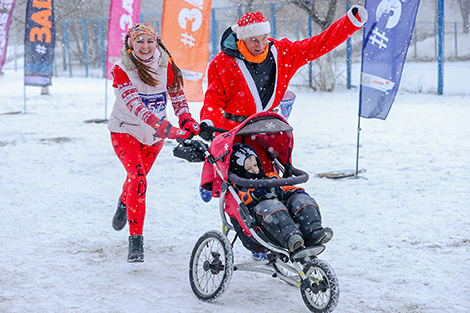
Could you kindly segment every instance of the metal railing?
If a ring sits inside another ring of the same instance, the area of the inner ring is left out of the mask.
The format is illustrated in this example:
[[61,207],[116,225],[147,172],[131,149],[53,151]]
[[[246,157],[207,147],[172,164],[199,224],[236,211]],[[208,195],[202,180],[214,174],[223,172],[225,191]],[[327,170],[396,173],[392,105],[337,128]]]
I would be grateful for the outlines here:
[[[70,20],[56,24],[56,43],[54,68],[56,76],[105,77],[105,65],[108,23],[108,17]],[[292,40],[299,40],[310,37],[320,31],[306,13],[291,4],[276,3],[278,4],[264,4],[251,7],[250,10],[259,10],[270,20],[273,38],[281,38],[286,37]],[[411,44],[408,51],[408,60],[419,61],[437,62],[439,55],[438,25],[437,21],[416,23]],[[212,8],[211,13],[209,48],[209,59],[213,58],[220,50],[220,37],[227,28],[235,24],[247,8],[240,6]],[[346,76],[350,77],[350,62],[360,62],[362,45],[362,32],[357,32],[348,41],[333,51],[333,59],[335,64],[344,62],[347,71]],[[444,35],[447,39],[452,38],[454,43],[445,47],[447,54],[444,61],[465,60],[470,59],[469,52],[460,48],[459,40],[463,36],[462,23],[455,22],[451,23],[444,23]],[[139,20],[153,24],[160,32],[162,15],[158,12],[141,14]],[[15,46],[13,53],[9,53],[9,58],[22,58],[17,53],[22,51]],[[9,41],[9,45],[19,45],[21,35],[16,35],[18,39]],[[311,76],[312,66],[310,63],[308,85],[312,85]],[[434,53],[430,53],[429,41],[433,41]],[[350,79],[346,78],[348,88],[350,88]],[[15,61],[15,70],[18,65]]]

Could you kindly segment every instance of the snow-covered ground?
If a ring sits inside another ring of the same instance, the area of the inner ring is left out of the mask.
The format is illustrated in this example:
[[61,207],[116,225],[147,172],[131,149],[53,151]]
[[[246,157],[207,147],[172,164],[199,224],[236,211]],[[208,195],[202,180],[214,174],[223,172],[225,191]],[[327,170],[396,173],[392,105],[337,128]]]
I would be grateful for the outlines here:
[[[221,228],[216,201],[205,204],[197,194],[202,164],[186,162],[171,156],[175,142],[168,141],[148,177],[147,212],[144,230],[145,244],[145,263],[127,264],[128,231],[114,232],[111,223],[125,173],[113,151],[106,124],[84,123],[85,119],[104,118],[105,80],[88,78],[54,78],[49,96],[41,96],[38,87],[26,87],[27,114],[4,114],[23,110],[23,74],[6,68],[0,79],[0,197],[2,217],[0,243],[0,312],[307,312],[298,289],[262,274],[235,272],[229,288],[215,304],[199,302],[190,289],[188,274],[189,257],[194,244],[205,231]],[[470,305],[470,62],[461,62],[446,68],[445,95],[435,95],[437,77],[436,64],[411,64],[406,66],[402,84],[417,88],[421,83],[425,94],[400,92],[386,121],[361,119],[359,167],[367,170],[360,178],[333,180],[314,176],[322,172],[355,168],[358,90],[339,90],[328,95],[297,89],[298,98],[289,122],[295,130],[294,164],[310,173],[311,178],[304,186],[316,199],[322,210],[324,225],[334,228],[335,236],[321,257],[335,268],[342,289],[337,313],[371,312],[468,313]],[[249,260],[250,254],[236,242],[235,262]],[[108,88],[108,115],[111,110],[113,99],[112,89]],[[191,103],[191,109],[197,117],[201,103]]]

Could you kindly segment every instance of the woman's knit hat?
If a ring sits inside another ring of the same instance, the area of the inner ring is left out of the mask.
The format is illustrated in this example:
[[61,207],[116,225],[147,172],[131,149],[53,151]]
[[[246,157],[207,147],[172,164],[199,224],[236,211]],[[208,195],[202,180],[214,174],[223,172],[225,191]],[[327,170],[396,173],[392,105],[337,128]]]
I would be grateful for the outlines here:
[[136,23],[128,30],[129,42],[129,46],[132,47],[132,45],[135,39],[139,36],[145,34],[152,36],[155,40],[158,38],[158,33],[155,28],[151,25],[147,23]]
[[249,12],[244,15],[243,17],[238,20],[236,24],[232,26],[232,30],[236,33],[238,39],[245,40],[252,37],[263,35],[271,33],[271,29],[270,24],[260,11],[255,13]]

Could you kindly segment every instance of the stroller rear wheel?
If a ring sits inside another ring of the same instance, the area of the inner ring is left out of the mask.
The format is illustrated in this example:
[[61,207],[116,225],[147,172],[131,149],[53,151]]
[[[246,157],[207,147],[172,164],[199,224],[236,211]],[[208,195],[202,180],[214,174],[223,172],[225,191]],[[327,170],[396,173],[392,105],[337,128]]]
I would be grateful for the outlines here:
[[222,233],[218,231],[213,230],[207,232],[201,236],[195,245],[191,254],[189,270],[190,285],[194,293],[200,300],[204,301],[211,302],[220,297],[229,285],[233,271],[233,253],[231,245],[226,236]]
[[340,291],[337,277],[332,267],[326,262],[320,259],[316,258],[309,261],[304,267],[304,271],[309,281],[310,287],[310,291],[301,287],[301,293],[303,300],[306,305],[312,312],[321,313],[332,312],[337,305],[338,304]]

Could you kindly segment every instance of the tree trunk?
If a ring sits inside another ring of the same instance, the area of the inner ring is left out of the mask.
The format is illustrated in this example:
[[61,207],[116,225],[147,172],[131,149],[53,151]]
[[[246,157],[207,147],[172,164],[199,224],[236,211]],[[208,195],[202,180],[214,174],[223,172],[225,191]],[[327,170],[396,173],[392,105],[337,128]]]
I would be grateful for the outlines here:
[[332,92],[335,87],[335,77],[333,71],[332,61],[332,57],[330,53],[329,53],[314,61],[318,64],[319,72],[316,81],[318,85],[318,90],[325,92]]
[[461,10],[463,26],[463,32],[465,33],[469,33],[469,29],[470,25],[469,21],[470,9],[470,0],[459,0],[459,5]]
[[[320,12],[315,7],[315,1],[305,0],[292,0],[292,3],[308,13],[313,22],[320,26],[322,31],[327,29],[334,21],[336,10],[337,0],[328,0],[328,10],[322,19]],[[316,60],[315,59],[315,64],[319,69],[318,73],[314,77],[315,82],[313,88],[320,91],[332,92],[335,87],[335,77],[333,71],[331,52]],[[466,1],[468,0],[461,0]]]

